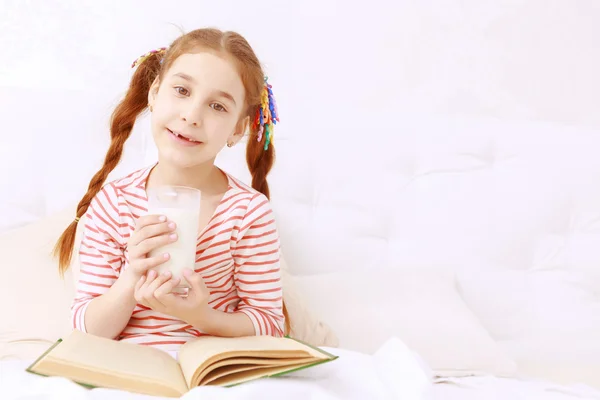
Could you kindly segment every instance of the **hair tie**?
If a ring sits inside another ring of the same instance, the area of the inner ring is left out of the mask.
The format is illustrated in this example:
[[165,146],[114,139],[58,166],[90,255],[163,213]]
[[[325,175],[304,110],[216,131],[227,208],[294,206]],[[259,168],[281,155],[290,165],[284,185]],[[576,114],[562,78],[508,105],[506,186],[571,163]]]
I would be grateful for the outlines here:
[[75,217],[74,221],[77,223],[80,221],[80,217]]
[[160,53],[164,53],[167,49],[166,47],[161,47],[161,48],[154,50],[152,50],[146,53],[139,57],[132,63],[131,68],[133,68],[137,65],[138,65],[142,63],[149,57],[154,54]]
[[257,142],[261,142],[264,134],[265,139],[264,150],[266,151],[272,139],[273,133],[273,127],[279,120],[278,108],[273,94],[272,87],[268,82],[268,77],[265,75],[263,91],[261,95],[261,101],[256,113],[255,119],[253,124],[254,128],[258,128]]

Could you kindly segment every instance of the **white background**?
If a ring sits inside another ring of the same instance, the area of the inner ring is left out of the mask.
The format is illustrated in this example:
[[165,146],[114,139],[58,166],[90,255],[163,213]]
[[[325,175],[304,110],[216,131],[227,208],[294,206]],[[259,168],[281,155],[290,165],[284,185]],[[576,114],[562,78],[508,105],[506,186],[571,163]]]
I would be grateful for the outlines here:
[[[69,205],[80,198],[92,174],[99,168],[108,145],[108,116],[128,85],[133,60],[150,49],[168,45],[180,32],[206,26],[237,30],[249,40],[262,61],[274,87],[282,119],[276,130],[277,139],[294,138],[316,144],[324,137],[344,143],[345,132],[357,123],[386,120],[393,124],[395,113],[427,112],[474,115],[516,120],[532,120],[590,128],[600,128],[600,2],[593,0],[542,0],[334,1],[330,0],[270,1],[31,1],[1,0],[0,7],[0,190],[3,206],[0,230],[16,226]],[[127,147],[126,157],[115,175],[143,165],[152,146],[143,117]],[[364,142],[379,146],[377,131],[364,131]],[[48,190],[61,196],[44,197],[38,185],[45,185]]]

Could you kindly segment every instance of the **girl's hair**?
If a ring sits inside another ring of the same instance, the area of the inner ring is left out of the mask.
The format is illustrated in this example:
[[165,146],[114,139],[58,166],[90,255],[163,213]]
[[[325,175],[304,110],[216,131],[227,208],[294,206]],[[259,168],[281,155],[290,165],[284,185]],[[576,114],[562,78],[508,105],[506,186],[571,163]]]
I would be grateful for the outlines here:
[[[265,83],[263,70],[257,57],[245,38],[234,32],[223,32],[216,29],[206,28],[192,31],[176,39],[164,53],[158,52],[150,54],[143,62],[139,63],[133,75],[127,92],[124,98],[112,113],[110,126],[111,142],[102,167],[91,179],[87,191],[78,204],[76,212],[76,218],[66,229],[60,237],[54,249],[54,255],[58,257],[60,273],[62,277],[70,265],[77,228],[77,222],[86,212],[90,203],[100,190],[108,176],[118,164],[122,156],[124,143],[129,138],[137,118],[148,106],[148,95],[150,88],[157,76],[162,83],[163,75],[180,55],[205,50],[226,53],[234,60],[245,88],[247,108],[240,118],[248,117],[252,121],[260,105]],[[272,142],[265,151],[263,143],[258,141],[258,126],[248,123],[249,135],[247,142],[246,159],[252,178],[252,187],[270,198],[267,176],[272,167],[275,154]],[[283,310],[286,317],[286,332],[290,330],[285,304]]]

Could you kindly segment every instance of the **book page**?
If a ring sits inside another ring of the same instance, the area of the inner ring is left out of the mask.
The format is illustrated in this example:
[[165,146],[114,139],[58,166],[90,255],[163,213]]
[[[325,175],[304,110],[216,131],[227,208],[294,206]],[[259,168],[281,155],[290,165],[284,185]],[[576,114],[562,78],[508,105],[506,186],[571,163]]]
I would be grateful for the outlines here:
[[289,338],[281,338],[270,336],[252,336],[231,338],[204,336],[184,344],[181,348],[179,354],[179,362],[185,378],[186,384],[191,388],[194,375],[198,376],[211,363],[227,358],[240,356],[245,357],[289,359],[292,364],[294,359],[312,357],[319,359],[328,359],[329,355]]
[[304,362],[285,366],[273,366],[269,367],[265,366],[256,366],[253,368],[232,368],[231,373],[223,373],[226,371],[220,371],[212,376],[205,377],[205,384],[210,385],[228,386],[235,385],[259,378],[278,375],[282,374],[286,372],[290,372],[302,367],[311,365],[311,363]]
[[[282,367],[283,371],[292,370],[299,366],[304,366],[313,364],[317,362],[313,357],[309,359],[297,359],[292,362],[288,360],[276,360],[272,363],[265,362],[251,363],[237,363],[233,362],[228,364],[222,364],[213,369],[206,375],[198,378],[199,385],[206,385],[222,377],[230,377],[237,376],[242,372],[254,370],[258,373],[253,375],[257,377],[263,374],[261,371]],[[220,363],[226,363],[227,360],[219,362]],[[213,364],[211,368],[215,365]]]
[[192,379],[190,387],[194,387],[202,384],[206,376],[212,376],[219,371],[226,371],[226,373],[231,373],[238,371],[257,368],[263,366],[276,366],[283,365],[288,366],[292,363],[309,363],[319,361],[312,357],[289,359],[285,358],[279,359],[263,359],[255,357],[233,357],[217,361],[212,363],[202,370],[197,370]]
[[[42,369],[45,359],[52,364],[65,364],[73,368],[101,372],[104,380],[109,379],[111,375],[119,378],[120,382],[124,379],[135,381],[153,381],[172,388],[183,394],[188,390],[180,368],[176,360],[167,353],[157,349],[132,343],[121,342],[99,337],[75,330],[38,363]],[[95,385],[107,385],[111,382],[101,383],[96,382]],[[93,378],[94,374],[89,372],[89,376]],[[80,371],[77,376],[82,376]]]

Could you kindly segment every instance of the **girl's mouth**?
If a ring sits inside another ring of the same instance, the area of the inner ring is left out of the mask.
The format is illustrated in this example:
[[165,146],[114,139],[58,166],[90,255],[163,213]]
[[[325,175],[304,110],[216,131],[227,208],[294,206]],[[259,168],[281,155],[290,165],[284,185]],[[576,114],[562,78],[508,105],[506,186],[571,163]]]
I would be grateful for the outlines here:
[[192,146],[202,144],[202,142],[193,139],[189,137],[183,135],[177,132],[175,132],[167,128],[167,130],[172,138],[173,138],[180,143],[188,146]]

